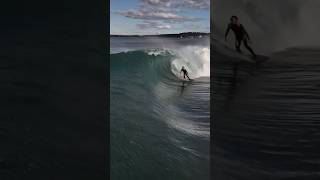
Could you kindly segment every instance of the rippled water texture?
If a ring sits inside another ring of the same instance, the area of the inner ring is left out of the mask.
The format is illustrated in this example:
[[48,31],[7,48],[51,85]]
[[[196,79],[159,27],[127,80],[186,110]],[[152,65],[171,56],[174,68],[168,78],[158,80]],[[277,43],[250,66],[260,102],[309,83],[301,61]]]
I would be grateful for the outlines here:
[[[208,69],[203,68],[202,64],[210,62],[207,52],[208,47],[190,45],[180,45],[176,48],[160,48],[158,43],[157,49],[148,49],[153,46],[149,44],[145,47],[127,51],[128,47],[124,48],[117,44],[111,56],[110,102],[111,106],[110,112],[111,164],[111,180],[141,180],[145,179],[156,180],[165,180],[209,179],[209,164],[210,104],[210,82],[209,77],[198,76],[209,73]],[[190,72],[190,76],[195,79],[191,82],[181,80],[178,68],[184,63]],[[187,54],[195,59],[182,58],[181,54]],[[131,45],[135,41],[130,39]],[[191,52],[187,50],[193,48]]]
[[320,146],[320,94],[320,49],[289,49],[283,52],[273,54],[268,62],[258,65],[249,62],[239,61],[234,62],[217,60],[213,71],[214,77],[213,88],[214,98],[214,127],[212,131],[213,143],[211,167],[213,178],[217,180],[262,179],[320,179],[320,156],[319,152]]

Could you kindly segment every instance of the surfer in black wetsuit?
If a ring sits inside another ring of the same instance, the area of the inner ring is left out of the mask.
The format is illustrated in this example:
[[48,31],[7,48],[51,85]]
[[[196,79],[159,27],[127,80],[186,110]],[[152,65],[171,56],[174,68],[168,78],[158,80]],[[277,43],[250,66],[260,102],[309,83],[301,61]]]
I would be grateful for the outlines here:
[[238,22],[238,17],[236,16],[232,16],[230,19],[231,22],[229,24],[225,34],[225,39],[227,42],[227,37],[230,30],[232,30],[234,33],[236,38],[235,47],[236,45],[236,49],[239,53],[243,53],[242,52],[240,48],[242,41],[243,41],[245,46],[248,50],[252,54],[253,58],[256,58],[256,55],[252,49],[248,44],[249,41],[250,43],[250,39],[249,35],[245,29],[243,25]]
[[184,75],[184,79],[186,79],[186,77],[190,80],[191,80],[188,75],[188,73],[184,66],[182,66],[182,70],[181,68],[180,75],[182,71]]

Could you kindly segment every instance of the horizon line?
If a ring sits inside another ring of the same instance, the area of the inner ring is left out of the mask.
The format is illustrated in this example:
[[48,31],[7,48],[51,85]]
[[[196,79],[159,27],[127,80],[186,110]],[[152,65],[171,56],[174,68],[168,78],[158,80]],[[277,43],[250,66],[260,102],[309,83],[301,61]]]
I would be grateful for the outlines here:
[[165,33],[149,34],[113,34],[111,33],[108,35],[115,36],[113,35],[118,36],[150,36],[155,35],[153,36],[160,35],[177,35],[187,33],[201,33],[210,34],[210,32],[204,32],[196,31],[194,32],[188,32],[172,33]]

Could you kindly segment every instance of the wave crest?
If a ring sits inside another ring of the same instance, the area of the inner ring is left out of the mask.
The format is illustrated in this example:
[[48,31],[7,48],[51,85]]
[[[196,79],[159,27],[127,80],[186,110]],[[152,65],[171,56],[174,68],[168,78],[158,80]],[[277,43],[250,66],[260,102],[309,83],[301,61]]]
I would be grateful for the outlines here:
[[[164,59],[170,60],[170,66],[167,70],[180,79],[180,70],[184,65],[189,73],[190,78],[195,79],[193,78],[206,77],[210,77],[210,48],[202,46],[187,46],[183,47],[174,49],[153,49],[143,50],[127,51],[118,52],[113,54],[125,55],[141,53],[148,56],[155,57],[169,57]],[[169,62],[161,62],[156,62],[157,65],[159,63],[164,65]],[[148,61],[152,60],[152,58],[148,59],[145,60]],[[160,61],[162,59],[157,59]],[[168,67],[167,65],[163,67]],[[128,60],[130,59],[128,56]]]

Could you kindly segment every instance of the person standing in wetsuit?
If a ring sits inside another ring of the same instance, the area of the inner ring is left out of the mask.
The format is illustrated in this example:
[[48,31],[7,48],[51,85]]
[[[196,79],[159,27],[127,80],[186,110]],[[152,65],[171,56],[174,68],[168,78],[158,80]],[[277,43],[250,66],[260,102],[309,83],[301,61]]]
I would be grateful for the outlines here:
[[190,80],[191,80],[188,75],[188,73],[184,66],[182,66],[182,70],[181,68],[180,75],[182,71],[184,75],[184,79],[186,79],[186,77]]
[[227,37],[229,33],[230,29],[231,30],[234,32],[236,39],[235,45],[236,49],[239,53],[243,53],[242,52],[240,48],[242,41],[243,41],[245,46],[248,50],[252,54],[253,58],[256,58],[256,55],[252,49],[248,44],[248,41],[250,41],[250,39],[249,35],[245,29],[243,25],[238,22],[238,17],[236,16],[232,16],[230,19],[231,22],[229,24],[225,34],[225,39],[227,42]]

